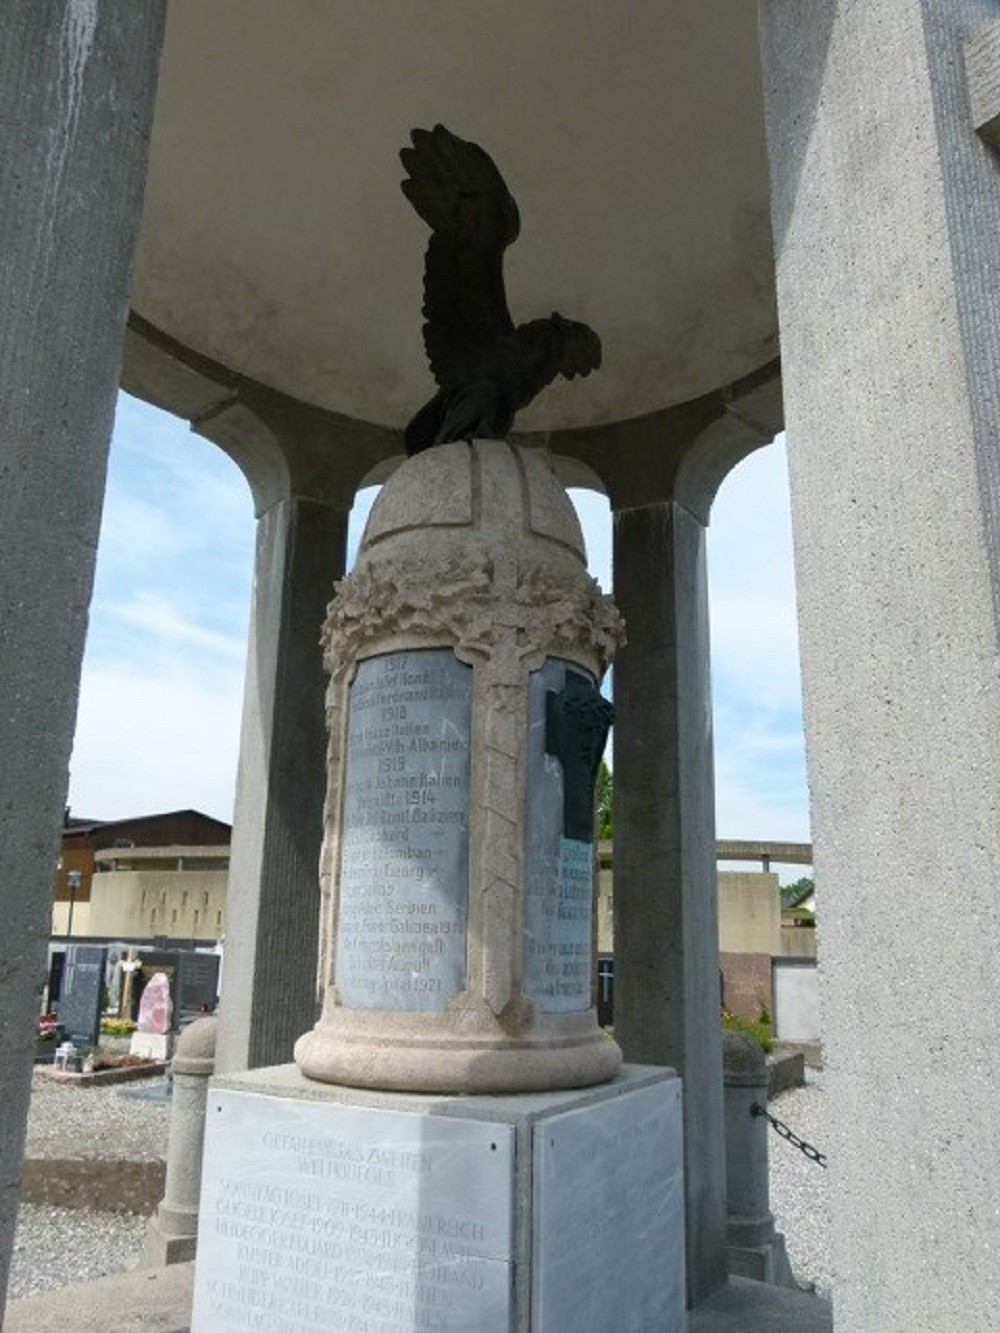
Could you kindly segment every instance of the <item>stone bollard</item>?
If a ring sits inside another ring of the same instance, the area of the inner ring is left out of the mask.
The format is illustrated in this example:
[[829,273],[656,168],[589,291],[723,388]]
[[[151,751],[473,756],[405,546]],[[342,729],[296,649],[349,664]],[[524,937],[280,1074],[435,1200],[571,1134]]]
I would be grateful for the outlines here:
[[782,1286],[797,1287],[788,1259],[783,1235],[776,1230],[769,1204],[767,1121],[751,1111],[754,1104],[767,1107],[768,1073],[764,1051],[752,1037],[735,1031],[724,1033],[724,1102],[728,1196],[728,1263],[730,1273]]
[[154,1267],[193,1260],[196,1251],[198,1218],[208,1082],[214,1070],[218,1020],[214,1016],[194,1021],[182,1031],[178,1039],[172,1064],[173,1086],[166,1175],[164,1196],[149,1224],[142,1260],[143,1266]]

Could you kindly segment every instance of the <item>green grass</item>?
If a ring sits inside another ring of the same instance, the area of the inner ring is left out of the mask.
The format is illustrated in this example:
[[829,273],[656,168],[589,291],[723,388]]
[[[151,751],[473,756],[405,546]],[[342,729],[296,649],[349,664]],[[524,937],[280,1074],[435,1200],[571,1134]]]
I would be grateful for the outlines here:
[[774,1039],[772,1018],[766,1007],[761,1005],[757,1020],[748,1020],[724,1008],[722,1015],[722,1025],[725,1030],[741,1032],[750,1036],[758,1042],[766,1054],[773,1049]]

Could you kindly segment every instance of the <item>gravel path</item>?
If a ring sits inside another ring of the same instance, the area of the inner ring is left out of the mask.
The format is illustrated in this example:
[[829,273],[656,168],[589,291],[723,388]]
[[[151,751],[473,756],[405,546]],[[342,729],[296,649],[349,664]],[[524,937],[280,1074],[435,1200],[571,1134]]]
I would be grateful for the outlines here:
[[[829,1238],[827,1172],[771,1130],[769,1134],[770,1200],[778,1229],[784,1232],[794,1274],[800,1283],[814,1283],[820,1295],[830,1296],[832,1277]],[[821,1072],[807,1070],[807,1085],[782,1094],[768,1107],[773,1115],[784,1122],[801,1138],[823,1151],[827,1149],[825,1105]]]
[[[36,1076],[28,1129],[29,1156],[83,1156],[142,1159],[162,1158],[166,1151],[169,1105],[124,1096],[127,1087],[81,1089],[44,1081]],[[120,1271],[135,1264],[141,1254],[147,1219],[133,1214],[88,1212],[27,1205],[21,1208],[9,1296],[13,1299]],[[772,1132],[769,1136],[772,1210],[785,1237],[797,1280],[815,1283],[821,1294],[829,1294],[831,1283],[826,1186],[827,1173]],[[825,1111],[821,1073],[807,1070],[808,1086],[781,1095],[771,1106],[772,1112],[822,1151],[825,1147]],[[162,1085],[163,1079],[137,1085],[145,1089]]]
[[103,1087],[78,1087],[49,1079],[37,1072],[34,1077],[27,1135],[27,1157],[89,1157],[133,1160],[165,1159],[169,1119],[169,1103],[139,1099],[128,1094],[164,1089],[165,1077]]
[[[169,1120],[169,1103],[135,1099],[127,1093],[163,1088],[164,1078],[102,1088],[81,1088],[51,1081],[35,1074],[29,1118],[27,1156],[32,1157],[152,1160],[165,1158]],[[132,1213],[95,1212],[37,1205],[22,1205],[19,1216],[8,1298],[16,1299],[78,1282],[90,1281],[132,1266],[140,1256],[148,1218]]]

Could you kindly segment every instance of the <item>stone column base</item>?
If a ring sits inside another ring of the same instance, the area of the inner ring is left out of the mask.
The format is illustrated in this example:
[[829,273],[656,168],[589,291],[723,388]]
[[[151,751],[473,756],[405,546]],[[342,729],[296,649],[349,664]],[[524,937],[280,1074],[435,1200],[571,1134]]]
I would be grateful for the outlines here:
[[356,1012],[344,1012],[341,1026],[334,1021],[328,1020],[300,1038],[295,1047],[295,1060],[307,1077],[354,1087],[404,1092],[434,1091],[449,1094],[496,1094],[586,1087],[613,1079],[621,1065],[621,1051],[613,1039],[596,1026],[592,1013],[550,1018],[550,1031],[542,1037],[515,1039],[505,1033],[497,1019],[492,1021],[496,1033],[441,1029],[430,1042],[425,1024],[410,1036],[407,1016],[374,1014],[366,1024]]

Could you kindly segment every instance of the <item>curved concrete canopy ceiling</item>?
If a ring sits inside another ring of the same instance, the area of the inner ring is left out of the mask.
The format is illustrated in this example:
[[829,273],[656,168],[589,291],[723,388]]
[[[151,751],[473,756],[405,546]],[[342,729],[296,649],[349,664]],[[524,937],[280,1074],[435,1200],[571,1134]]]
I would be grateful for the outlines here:
[[520,206],[523,233],[506,255],[508,297],[516,322],[559,311],[594,325],[605,344],[604,368],[586,380],[552,385],[518,421],[518,428],[544,432],[639,417],[721,387],[774,359],[778,349],[754,6],[743,0],[636,0],[624,7],[597,0],[389,0],[171,0],[133,294],[136,313],[189,349],[310,404],[380,425],[401,426],[434,390],[420,338],[423,256],[428,232],[401,194],[398,151],[412,127],[442,123],[491,152]]

